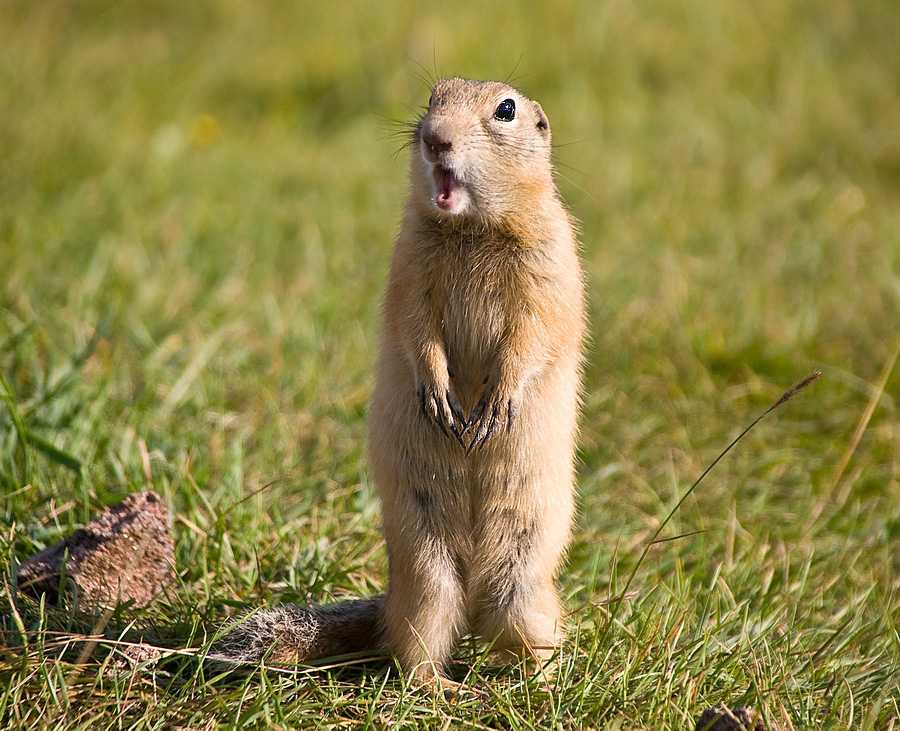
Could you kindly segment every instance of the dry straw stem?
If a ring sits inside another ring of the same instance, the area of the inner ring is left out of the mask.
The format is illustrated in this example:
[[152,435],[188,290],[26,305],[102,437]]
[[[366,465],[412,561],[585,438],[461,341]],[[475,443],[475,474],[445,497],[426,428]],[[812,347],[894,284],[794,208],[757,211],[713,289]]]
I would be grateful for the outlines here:
[[[658,538],[666,526],[685,501],[719,462],[761,421],[770,413],[790,400],[808,387],[823,375],[822,370],[816,369],[788,390],[765,411],[761,414],[734,439],[709,465],[683,495],[659,526],[645,546],[638,561],[629,576],[621,595],[626,596],[635,577],[651,548],[659,542]],[[621,604],[616,604],[611,612],[614,618]],[[613,626],[611,621],[608,627]]]
[[812,511],[808,522],[805,528],[805,533],[809,532],[833,498],[839,483],[868,426],[870,420],[885,390],[886,386],[900,353],[900,341],[898,341],[886,362],[878,381],[873,390],[868,403],[862,414],[854,432],[819,501]]

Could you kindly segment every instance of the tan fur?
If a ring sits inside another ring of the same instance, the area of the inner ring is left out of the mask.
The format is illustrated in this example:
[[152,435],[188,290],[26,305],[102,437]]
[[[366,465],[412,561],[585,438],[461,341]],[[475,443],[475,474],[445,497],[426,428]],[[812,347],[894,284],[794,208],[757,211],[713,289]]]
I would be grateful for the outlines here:
[[[554,581],[568,539],[573,512],[573,467],[584,321],[582,277],[572,223],[559,199],[553,179],[549,127],[540,106],[505,84],[451,79],[438,82],[413,136],[410,172],[411,193],[396,246],[384,306],[384,332],[370,416],[370,460],[383,504],[383,520],[390,565],[387,595],[380,609],[380,641],[397,657],[404,671],[426,683],[445,682],[442,673],[455,642],[468,631],[520,657],[524,648],[537,648],[542,657],[552,652],[562,633],[560,605]],[[451,192],[440,208],[441,177],[434,166],[452,173]],[[494,116],[503,100],[514,100],[516,117],[507,121]]]

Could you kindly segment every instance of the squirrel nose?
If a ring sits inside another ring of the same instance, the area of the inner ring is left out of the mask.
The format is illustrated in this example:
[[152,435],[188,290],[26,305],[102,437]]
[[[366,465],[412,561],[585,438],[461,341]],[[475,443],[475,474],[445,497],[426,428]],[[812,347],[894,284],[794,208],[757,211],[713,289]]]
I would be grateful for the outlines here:
[[434,153],[446,152],[452,150],[452,142],[442,137],[438,134],[432,131],[429,131],[422,134],[422,142],[427,148],[429,152]]

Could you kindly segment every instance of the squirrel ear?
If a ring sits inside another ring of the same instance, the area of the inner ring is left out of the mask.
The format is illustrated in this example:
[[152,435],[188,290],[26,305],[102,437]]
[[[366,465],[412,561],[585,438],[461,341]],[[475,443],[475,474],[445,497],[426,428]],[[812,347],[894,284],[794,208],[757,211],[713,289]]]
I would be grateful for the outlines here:
[[541,132],[545,134],[549,132],[549,121],[541,106],[538,102],[534,102],[537,113],[538,120],[536,126]]

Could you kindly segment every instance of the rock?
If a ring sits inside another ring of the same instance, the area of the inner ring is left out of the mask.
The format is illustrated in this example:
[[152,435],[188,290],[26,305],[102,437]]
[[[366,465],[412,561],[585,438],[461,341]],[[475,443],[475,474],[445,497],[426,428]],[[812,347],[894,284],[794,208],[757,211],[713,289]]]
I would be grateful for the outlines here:
[[138,607],[146,606],[174,577],[174,547],[169,528],[168,512],[160,497],[154,492],[132,494],[71,535],[30,557],[18,567],[17,577],[19,589],[35,596],[45,594],[51,603],[57,600],[64,557],[68,551],[64,575],[78,587],[78,607],[82,609],[114,606],[131,600]]
[[[746,708],[724,709],[708,708],[697,720],[695,731],[767,731],[760,714],[753,709]],[[768,731],[780,731],[776,726],[771,726]]]
[[162,648],[141,641],[118,646],[109,659],[108,674],[115,676],[137,673],[141,667],[153,667],[162,657],[164,652]]

